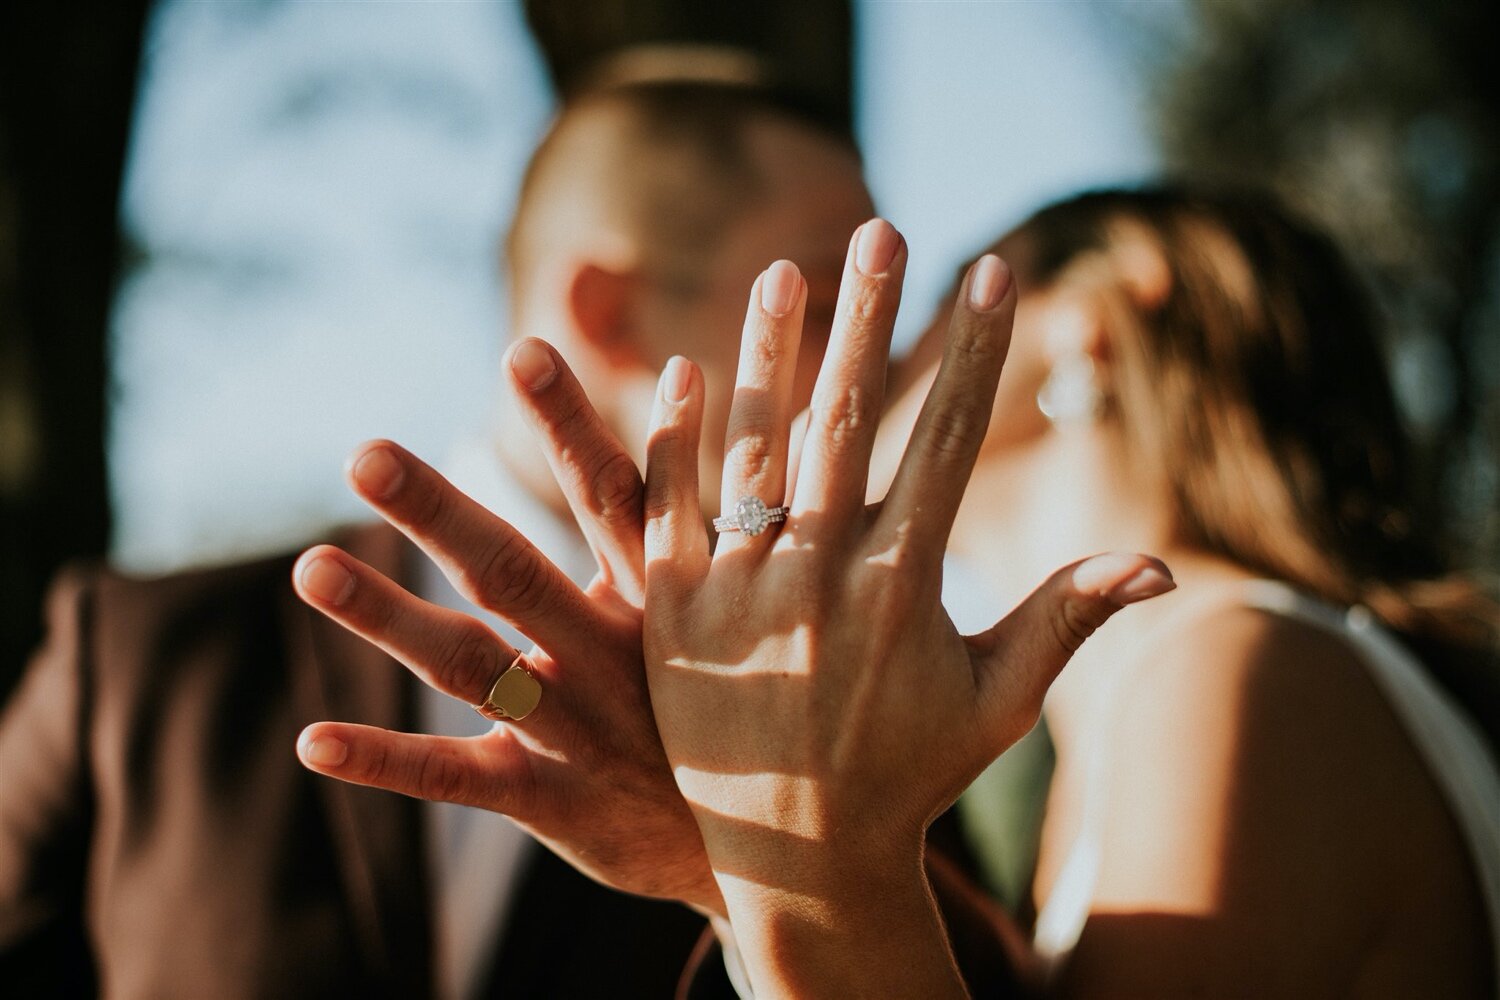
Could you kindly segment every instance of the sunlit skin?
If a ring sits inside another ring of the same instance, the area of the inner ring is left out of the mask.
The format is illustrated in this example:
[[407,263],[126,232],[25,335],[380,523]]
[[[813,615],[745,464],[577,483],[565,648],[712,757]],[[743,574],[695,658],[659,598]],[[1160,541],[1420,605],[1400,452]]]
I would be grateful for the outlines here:
[[[1107,419],[1050,424],[1035,401],[1060,349],[1089,351],[1106,386],[1113,363],[1106,309],[1084,283],[1029,289],[1023,273],[1014,336],[983,451],[956,520],[949,548],[973,570],[986,574],[1004,604],[1022,596],[1039,571],[1091,552],[1114,549],[1151,551],[1171,565],[1179,590],[1133,610],[1127,622],[1100,630],[1051,688],[1046,713],[1058,760],[1046,814],[1034,897],[1045,901],[1076,835],[1083,798],[1080,720],[1093,718],[1112,675],[1139,656],[1149,663],[1110,713],[1111,806],[1093,912],[1070,966],[1065,992],[1085,996],[1253,993],[1257,995],[1467,996],[1480,989],[1488,963],[1484,916],[1468,853],[1432,778],[1364,666],[1345,644],[1318,629],[1241,607],[1227,607],[1159,631],[1181,605],[1256,574],[1181,542],[1167,499],[1170,484],[1129,460],[1119,424]],[[947,323],[940,315],[897,380],[897,398],[878,452],[895,453],[926,389]],[[1159,296],[1155,281],[1170,280],[1148,246],[1132,243],[1120,279]]]
[[[587,589],[576,588],[506,524],[466,498],[399,445],[377,440],[359,449],[350,464],[351,485],[366,502],[425,549],[473,602],[506,618],[539,644],[527,660],[544,689],[542,705],[527,719],[469,739],[390,732],[346,723],[318,723],[304,731],[298,747],[304,763],[330,777],[506,813],[586,873],[628,891],[683,900],[714,916],[727,913],[696,822],[678,790],[655,728],[640,645],[642,611],[624,595],[646,591],[642,514],[653,509],[626,451],[584,397],[578,381],[551,347],[524,339],[506,354],[509,386],[600,557],[600,577]],[[305,554],[294,572],[297,588],[308,603],[385,649],[440,691],[474,704],[516,652],[468,616],[427,604],[337,550],[323,545]],[[1140,556],[1124,556],[1059,573],[1020,614],[1009,617],[994,633],[1027,637],[1011,677],[1038,676],[1015,706],[1002,691],[983,751],[978,726],[962,767],[971,772],[1019,734],[1040,706],[1041,691],[1071,651],[1057,641],[1110,616],[1125,600],[1115,589],[1138,577],[1134,600],[1171,583],[1162,566]],[[796,367],[790,352],[766,352],[765,330],[795,338],[796,328],[783,316],[768,328],[759,309],[764,275],[754,285],[736,405],[738,420],[775,444],[771,451],[728,447],[740,469],[761,453],[785,475],[787,424],[795,411]],[[853,378],[872,386],[883,379],[898,273],[877,294],[844,296],[840,360],[823,366],[821,379]],[[691,365],[693,440],[680,481],[668,491],[688,504],[700,544],[707,549],[694,481],[703,389],[702,371]],[[822,435],[812,435],[802,465],[809,495],[819,481],[831,490],[841,478]],[[931,482],[956,506],[968,466],[962,460]],[[807,285],[788,261],[771,270],[791,279],[797,324],[807,308]],[[986,349],[993,366],[972,377],[982,400],[993,389],[1005,343]],[[916,876],[909,898],[927,900],[918,822],[915,826]],[[970,459],[983,435],[982,412],[969,412]],[[998,338],[1009,307],[992,307],[986,335]],[[951,775],[938,798],[955,796],[969,775]],[[927,561],[942,561],[941,516],[935,546],[924,547]],[[862,327],[850,318],[875,305],[880,318]],[[945,644],[951,655],[964,649],[951,624]],[[757,379],[771,379],[776,388],[768,397],[755,391]],[[951,974],[946,948],[938,948],[938,968]],[[844,501],[863,495],[861,473]],[[970,399],[958,384],[944,399]],[[936,814],[943,802],[934,801],[917,812]],[[1071,621],[1070,630],[1058,630],[1058,615]],[[858,432],[873,439],[873,421]]]
[[648,457],[646,666],[663,745],[703,835],[741,956],[758,995],[965,997],[924,872],[924,831],[991,760],[1032,727],[1046,689],[1079,642],[1123,606],[1159,595],[1174,586],[1165,565],[1144,555],[1115,554],[1080,560],[1056,572],[1017,609],[981,635],[962,637],[939,603],[945,540],[982,441],[1009,339],[1016,294],[1004,262],[987,256],[972,268],[955,305],[944,357],[883,504],[866,507],[865,487],[886,377],[887,354],[906,262],[905,244],[890,225],[875,219],[852,241],[839,311],[798,455],[788,461],[793,408],[788,405],[800,311],[766,308],[777,269],[763,276],[752,298],[736,391],[747,413],[734,415],[722,496],[790,496],[786,527],[756,535],[726,534],[711,555],[694,498],[703,385],[689,361],[674,359],[663,376]]
[[[790,493],[794,513],[785,526],[753,540],[731,535],[711,558],[695,485],[705,379],[691,363],[673,360],[657,387],[648,489],[555,351],[526,340],[507,357],[514,392],[601,556],[604,583],[571,591],[502,522],[458,503],[449,486],[386,443],[410,475],[408,496],[361,494],[437,556],[467,591],[541,642],[532,660],[546,692],[536,715],[473,741],[407,736],[324,722],[303,733],[302,759],[332,777],[509,812],[580,866],[615,885],[693,901],[740,943],[753,983],[775,994],[963,996],[922,871],[921,827],[1024,728],[1078,638],[1129,600],[1162,593],[1144,556],[1114,556],[1060,572],[983,639],[959,639],[937,605],[934,583],[950,519],[954,550],[999,568],[997,590],[1097,549],[1156,551],[1169,559],[1184,594],[1246,577],[1246,571],[1181,545],[1158,500],[1164,488],[1121,459],[1117,431],[1104,422],[1053,428],[1032,410],[1061,323],[1107,374],[1107,332],[1065,288],[1004,293],[1002,306],[944,315],[944,351],[970,368],[965,380],[908,369],[887,430],[900,443],[873,440],[893,304],[904,248],[882,269],[846,265],[847,290],[800,453],[791,444],[793,363],[783,348],[801,307],[767,314],[762,294],[788,271],[779,264],[753,286],[738,377],[748,415],[731,418],[722,495]],[[1227,609],[1170,636],[1123,700],[1109,739],[1118,770],[1094,910],[1063,989],[1070,995],[1267,993],[1474,994],[1473,970],[1485,968],[1471,871],[1450,817],[1363,668],[1338,641],[1253,611]],[[311,603],[390,649],[437,687],[472,702],[512,649],[485,649],[470,625],[403,596],[395,616],[357,586],[339,602],[322,602],[302,584]],[[1044,897],[1077,823],[1076,720],[1106,674],[1184,596],[1166,595],[1130,611],[1130,627],[1103,628],[1062,674],[1048,708],[1060,752],[1036,889]],[[590,841],[599,814],[650,819],[651,851],[633,856]],[[1006,661],[997,695],[963,707],[964,676],[972,698],[986,661]],[[898,484],[885,508],[865,509],[865,462],[875,455],[870,481]],[[621,594],[666,586],[648,617]],[[651,696],[644,691],[640,631],[650,636]],[[852,754],[840,734],[866,732]]]

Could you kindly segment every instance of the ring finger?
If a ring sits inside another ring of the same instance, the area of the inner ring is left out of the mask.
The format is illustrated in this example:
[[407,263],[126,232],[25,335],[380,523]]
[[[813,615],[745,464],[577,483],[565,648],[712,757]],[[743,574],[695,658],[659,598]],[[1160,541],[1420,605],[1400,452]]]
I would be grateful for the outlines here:
[[[741,498],[753,498],[773,510],[784,503],[790,426],[793,414],[793,393],[807,285],[795,265],[782,259],[763,272],[753,287],[742,340],[735,392],[727,430],[721,497],[721,516],[736,519]],[[753,515],[742,523],[745,530],[721,532],[718,553],[729,552],[742,547],[769,525]]]
[[305,601],[344,627],[376,645],[403,664],[428,686],[473,706],[485,701],[497,679],[519,660],[530,670],[536,669],[526,657],[477,619],[421,600],[375,570],[335,547],[323,545],[308,550],[298,561],[293,573],[296,590]]

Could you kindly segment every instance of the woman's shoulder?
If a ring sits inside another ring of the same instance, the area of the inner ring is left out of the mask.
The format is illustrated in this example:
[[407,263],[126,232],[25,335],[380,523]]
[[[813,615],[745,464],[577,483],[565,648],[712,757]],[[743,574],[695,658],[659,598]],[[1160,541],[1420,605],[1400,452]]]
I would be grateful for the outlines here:
[[1174,822],[1201,835],[1212,830],[1210,854],[1232,880],[1263,880],[1255,895],[1279,883],[1288,891],[1319,883],[1347,903],[1374,903],[1372,873],[1385,872],[1387,892],[1403,872],[1410,872],[1410,845],[1415,842],[1462,852],[1448,808],[1430,771],[1360,651],[1347,635],[1307,618],[1238,601],[1198,615],[1156,637],[1128,689],[1115,701],[1110,728],[1116,802],[1127,801],[1119,830],[1132,837]]
[[1336,626],[1332,610],[1313,606],[1311,615],[1295,615],[1247,601],[1226,602],[1162,631],[1140,652],[1141,662],[1115,707],[1114,743],[1117,750],[1159,742],[1180,748],[1184,739],[1234,752],[1228,777],[1241,782],[1264,772],[1288,793],[1300,785],[1326,802],[1325,781],[1347,787],[1356,776],[1380,777],[1386,791],[1401,774],[1422,780],[1426,772],[1364,653]]
[[1223,601],[1157,631],[1139,650],[1139,662],[1128,698],[1153,702],[1166,711],[1188,705],[1246,725],[1268,725],[1276,729],[1309,726],[1323,734],[1345,727],[1356,732],[1368,732],[1373,724],[1390,716],[1390,709],[1373,678],[1368,664],[1346,635],[1335,629],[1248,601]]

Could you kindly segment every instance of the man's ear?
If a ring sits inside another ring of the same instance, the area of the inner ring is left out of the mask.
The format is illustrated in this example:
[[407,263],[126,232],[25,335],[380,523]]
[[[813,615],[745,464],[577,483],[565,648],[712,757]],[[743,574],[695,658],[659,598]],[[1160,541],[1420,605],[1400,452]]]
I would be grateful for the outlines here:
[[580,338],[601,355],[613,361],[620,360],[635,350],[633,334],[640,281],[638,275],[631,271],[607,267],[593,261],[581,261],[571,270],[566,287],[566,303],[570,321]]

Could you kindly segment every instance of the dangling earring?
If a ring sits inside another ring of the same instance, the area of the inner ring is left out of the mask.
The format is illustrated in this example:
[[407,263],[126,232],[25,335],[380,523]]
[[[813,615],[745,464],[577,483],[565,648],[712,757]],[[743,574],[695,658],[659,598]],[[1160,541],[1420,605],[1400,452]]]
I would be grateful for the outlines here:
[[1076,351],[1058,359],[1036,396],[1037,407],[1054,425],[1098,418],[1102,412],[1104,399],[1095,377],[1095,366],[1091,357],[1082,351]]

